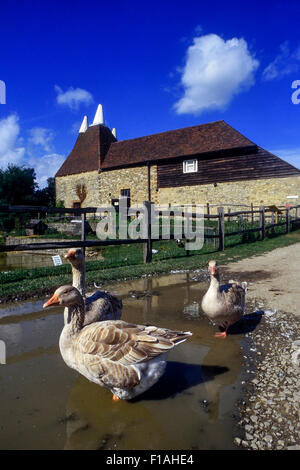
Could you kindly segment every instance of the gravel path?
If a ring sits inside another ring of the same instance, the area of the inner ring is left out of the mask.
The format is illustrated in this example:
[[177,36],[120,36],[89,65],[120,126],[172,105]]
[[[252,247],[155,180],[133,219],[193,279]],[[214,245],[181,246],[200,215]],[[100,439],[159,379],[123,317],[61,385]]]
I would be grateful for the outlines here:
[[247,313],[256,312],[261,316],[261,320],[253,331],[246,333],[247,343],[245,354],[245,378],[244,382],[245,396],[238,404],[240,415],[239,425],[241,432],[240,436],[234,439],[235,445],[254,450],[269,449],[300,449],[300,289],[300,243],[289,247],[280,248],[261,256],[243,260],[224,267],[224,279],[235,278],[241,281],[248,281],[249,287],[247,294]]

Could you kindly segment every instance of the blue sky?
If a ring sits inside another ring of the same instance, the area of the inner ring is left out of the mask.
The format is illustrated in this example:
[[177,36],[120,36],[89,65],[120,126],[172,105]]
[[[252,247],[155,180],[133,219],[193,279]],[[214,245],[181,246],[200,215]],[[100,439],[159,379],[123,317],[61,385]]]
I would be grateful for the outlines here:
[[120,140],[223,119],[256,143],[280,156],[300,168],[300,103],[300,97],[300,41],[299,32],[300,2],[295,0],[283,1],[244,1],[242,9],[239,1],[149,1],[51,0],[11,0],[0,4],[1,23],[0,38],[0,79],[6,84],[6,104],[0,104],[0,166],[4,168],[9,162],[34,166],[41,188],[45,183],[47,176],[52,176],[73,147],[82,118],[86,113],[91,124],[98,104],[103,103],[105,121],[110,128],[115,127]]

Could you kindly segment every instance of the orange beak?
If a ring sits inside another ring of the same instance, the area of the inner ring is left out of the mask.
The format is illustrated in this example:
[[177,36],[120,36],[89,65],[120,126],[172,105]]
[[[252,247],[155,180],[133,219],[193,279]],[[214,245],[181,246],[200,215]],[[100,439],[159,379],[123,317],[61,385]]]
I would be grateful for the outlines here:
[[44,302],[43,308],[46,308],[53,305],[59,305],[59,300],[58,296],[54,294],[45,304]]
[[75,257],[75,251],[73,250],[69,250],[66,256],[64,257],[67,259],[74,259]]
[[211,266],[210,269],[211,274],[214,275],[216,274],[216,267],[215,266]]

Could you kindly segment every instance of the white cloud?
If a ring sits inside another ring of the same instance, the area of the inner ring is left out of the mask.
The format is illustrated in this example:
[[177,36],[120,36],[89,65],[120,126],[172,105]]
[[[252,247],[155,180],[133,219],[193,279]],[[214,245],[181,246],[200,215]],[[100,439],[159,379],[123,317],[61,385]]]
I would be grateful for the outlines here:
[[260,64],[250,53],[248,49],[247,42],[242,38],[233,38],[226,41],[216,34],[210,34],[194,38],[193,43],[187,50],[187,56],[185,65],[182,71],[181,84],[184,89],[184,95],[175,103],[174,108],[178,114],[191,113],[197,115],[206,110],[217,109],[225,109],[235,95],[247,89],[254,84],[254,73]]
[[38,127],[37,127],[30,129],[29,134],[30,134],[29,143],[38,146],[42,147],[46,152],[50,152],[53,148],[53,146],[52,142],[54,137],[54,133],[51,129]]
[[41,189],[47,185],[47,179],[54,176],[57,171],[63,163],[65,159],[65,156],[60,154],[54,153],[46,154],[42,156],[35,157],[31,157],[28,161],[28,165],[34,168],[36,173],[36,178],[39,185]]
[[300,48],[299,48],[293,52],[290,51],[289,43],[290,42],[286,41],[280,45],[280,52],[275,58],[263,71],[262,78],[266,81],[270,81],[275,79],[279,79],[285,76],[298,71],[300,68]]
[[292,148],[286,148],[271,150],[270,152],[286,161],[297,168],[300,169],[300,147],[296,147]]
[[[6,169],[9,163],[27,167],[34,167],[36,174],[36,180],[41,188],[46,187],[48,177],[54,176],[56,172],[65,160],[65,156],[52,151],[52,141],[54,134],[51,129],[41,128],[34,128],[30,130],[30,136],[27,143],[28,145],[24,146],[24,142],[20,135],[19,117],[13,114],[4,119],[0,120],[0,168]],[[48,153],[40,155],[41,149],[35,152],[32,151],[32,144],[39,146]]]
[[86,90],[80,88],[76,88],[70,87],[67,91],[63,92],[63,91],[59,86],[55,85],[55,89],[57,93],[56,99],[58,104],[67,106],[74,110],[79,108],[78,107],[82,104],[88,105],[94,101],[91,93]]
[[18,116],[13,114],[4,119],[0,120],[0,168],[6,168],[8,164],[19,164],[21,163],[25,153],[25,148],[21,146],[22,142],[19,136],[20,128],[18,122]]

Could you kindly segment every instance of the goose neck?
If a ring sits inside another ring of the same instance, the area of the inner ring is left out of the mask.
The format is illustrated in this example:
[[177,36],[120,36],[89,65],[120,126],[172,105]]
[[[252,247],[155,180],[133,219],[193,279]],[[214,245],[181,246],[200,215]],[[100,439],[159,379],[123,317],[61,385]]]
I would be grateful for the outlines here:
[[218,274],[216,275],[211,275],[210,288],[214,288],[213,289],[219,288],[220,282],[219,276]]
[[73,286],[77,288],[83,297],[85,297],[85,266],[78,267],[72,266],[72,272]]
[[82,328],[84,323],[85,315],[85,309],[84,304],[83,302],[76,305],[72,306],[68,308],[68,324],[70,325],[72,334],[75,334],[79,332]]

